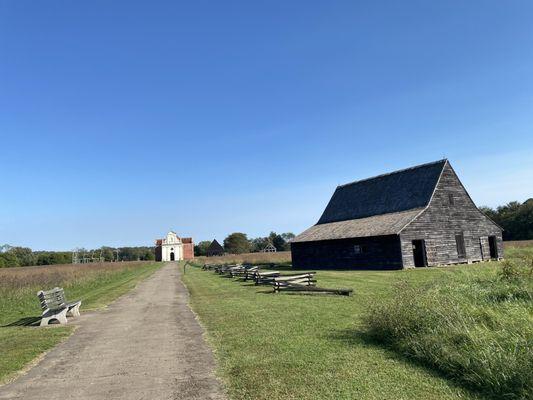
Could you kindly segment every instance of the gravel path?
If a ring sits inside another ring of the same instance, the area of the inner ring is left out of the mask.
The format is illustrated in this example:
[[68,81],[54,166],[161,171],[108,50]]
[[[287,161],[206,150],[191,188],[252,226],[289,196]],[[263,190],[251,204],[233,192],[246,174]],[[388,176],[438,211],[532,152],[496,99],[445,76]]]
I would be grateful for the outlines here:
[[181,282],[179,269],[175,263],[168,263],[129,293],[120,298],[103,311],[83,313],[79,319],[69,319],[78,326],[76,332],[67,340],[48,353],[41,362],[27,373],[8,385],[0,387],[0,399],[23,399],[28,400],[48,398],[59,399],[145,399],[149,400],[168,399],[225,399],[223,392],[213,373],[215,365],[212,353],[202,337],[203,332],[188,304],[188,292]]

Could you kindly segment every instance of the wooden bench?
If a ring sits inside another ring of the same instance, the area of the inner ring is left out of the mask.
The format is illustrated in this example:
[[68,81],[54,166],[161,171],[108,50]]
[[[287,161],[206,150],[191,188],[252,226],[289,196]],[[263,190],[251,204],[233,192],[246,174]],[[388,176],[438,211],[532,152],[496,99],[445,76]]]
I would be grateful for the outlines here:
[[44,326],[48,325],[50,321],[55,319],[61,324],[67,324],[67,315],[74,317],[80,316],[79,309],[81,305],[81,300],[73,302],[67,302],[65,298],[64,290],[57,287],[48,291],[39,291],[37,295],[40,301],[40,304],[43,311],[40,325]]

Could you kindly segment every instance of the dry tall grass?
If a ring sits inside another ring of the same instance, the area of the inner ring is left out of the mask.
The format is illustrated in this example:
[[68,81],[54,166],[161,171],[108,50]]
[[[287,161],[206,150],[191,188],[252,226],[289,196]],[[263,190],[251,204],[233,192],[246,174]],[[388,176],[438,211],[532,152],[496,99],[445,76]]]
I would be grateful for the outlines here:
[[32,287],[38,287],[47,288],[51,285],[59,285],[85,278],[89,275],[93,275],[105,272],[113,272],[136,267],[150,263],[150,261],[122,262],[114,263],[110,262],[104,263],[82,264],[62,264],[42,266],[7,268],[0,268],[0,290],[14,290]]
[[204,257],[196,257],[197,262],[202,263],[214,264],[237,263],[268,264],[266,263],[284,263],[291,262],[291,251],[284,251],[286,252],[266,253],[256,253],[234,254],[230,254],[222,256]]
[[521,240],[519,241],[504,241],[504,246],[505,248],[516,247],[533,247],[533,240]]

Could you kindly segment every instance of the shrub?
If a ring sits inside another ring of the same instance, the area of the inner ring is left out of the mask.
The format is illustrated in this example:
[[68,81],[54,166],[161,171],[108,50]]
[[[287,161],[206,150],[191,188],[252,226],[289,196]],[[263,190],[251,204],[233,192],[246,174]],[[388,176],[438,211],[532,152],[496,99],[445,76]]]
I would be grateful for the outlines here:
[[442,283],[424,287],[414,287],[404,283],[399,285],[391,299],[375,306],[371,309],[365,319],[367,333],[372,339],[424,364],[438,369],[460,383],[496,398],[515,399],[533,398],[533,331],[530,318],[532,300],[528,275],[516,272],[517,265],[503,265],[498,275],[491,279],[479,281],[463,276]]
[[500,273],[500,278],[505,281],[509,282],[518,283],[527,283],[533,276],[533,256],[523,255],[523,256],[515,258],[511,260],[506,260],[502,262],[502,267]]

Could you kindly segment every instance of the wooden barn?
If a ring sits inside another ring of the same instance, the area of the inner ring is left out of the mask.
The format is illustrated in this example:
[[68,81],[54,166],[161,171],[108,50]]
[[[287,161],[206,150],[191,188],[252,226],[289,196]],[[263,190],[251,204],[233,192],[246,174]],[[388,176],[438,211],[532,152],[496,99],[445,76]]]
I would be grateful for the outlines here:
[[214,239],[209,246],[207,250],[207,255],[208,257],[213,256],[221,256],[225,253],[224,249],[216,239]]
[[434,162],[338,186],[317,224],[306,230],[291,241],[293,268],[340,268],[355,269],[359,268],[394,269],[463,263],[502,258],[503,254],[502,229],[478,209],[457,176],[447,159]]

